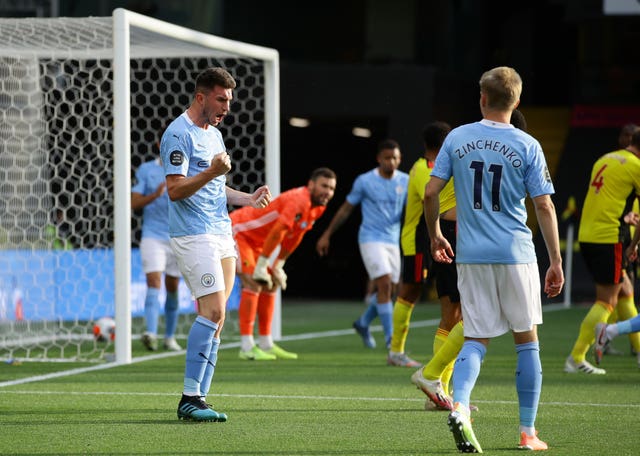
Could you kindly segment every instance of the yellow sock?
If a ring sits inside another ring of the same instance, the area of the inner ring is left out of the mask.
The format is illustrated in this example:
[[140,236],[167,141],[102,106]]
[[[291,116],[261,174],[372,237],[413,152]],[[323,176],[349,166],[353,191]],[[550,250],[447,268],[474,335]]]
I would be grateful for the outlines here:
[[[453,396],[453,387],[450,388],[450,384],[456,358],[456,356],[450,363],[446,365],[441,377],[441,381],[443,389],[449,395]],[[456,355],[457,357],[457,352]]]
[[[443,386],[448,385],[453,369],[453,363],[458,353],[464,342],[464,338],[462,322],[460,322],[454,326],[446,339],[432,358],[423,369],[423,377],[430,380],[434,380],[440,378]],[[447,367],[451,367],[451,371],[447,372]]]
[[394,305],[392,317],[393,321],[393,328],[390,349],[391,351],[399,353],[404,353],[405,349],[405,345],[408,333],[410,320],[414,306],[414,304],[401,298],[397,298]]
[[437,354],[441,348],[445,343],[449,334],[449,332],[443,329],[439,328],[438,328],[434,337],[433,344],[433,355]]
[[451,361],[446,366],[441,377],[441,382],[445,391],[452,395],[452,388],[449,388],[450,381],[452,376],[455,362],[458,353],[462,347],[464,340],[463,322],[459,321],[451,330],[446,343],[441,349],[443,359],[451,358]]
[[590,347],[595,340],[595,335],[594,333],[596,324],[602,322],[606,322],[612,310],[608,304],[602,301],[596,301],[591,307],[581,324],[578,337],[571,352],[571,355],[576,363],[583,362]]
[[[617,322],[618,320],[618,309],[620,306],[621,299],[619,299],[618,305],[614,309],[607,320],[607,324],[613,324]],[[621,321],[623,320],[625,319],[621,319]]]
[[[622,321],[630,319],[638,315],[633,296],[626,296],[619,298],[616,308],[616,312],[618,315],[619,321]],[[640,333],[637,332],[629,334],[629,339],[634,351],[637,353],[640,352]]]

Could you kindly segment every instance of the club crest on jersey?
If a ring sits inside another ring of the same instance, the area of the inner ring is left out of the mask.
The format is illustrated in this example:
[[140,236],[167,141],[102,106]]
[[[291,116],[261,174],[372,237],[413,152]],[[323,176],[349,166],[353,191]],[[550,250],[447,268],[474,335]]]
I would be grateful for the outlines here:
[[214,285],[216,281],[214,275],[210,273],[206,273],[202,275],[201,280],[202,285],[206,287],[210,287]]
[[179,151],[174,151],[170,153],[169,157],[169,161],[171,165],[178,166],[182,164],[184,160],[184,155]]

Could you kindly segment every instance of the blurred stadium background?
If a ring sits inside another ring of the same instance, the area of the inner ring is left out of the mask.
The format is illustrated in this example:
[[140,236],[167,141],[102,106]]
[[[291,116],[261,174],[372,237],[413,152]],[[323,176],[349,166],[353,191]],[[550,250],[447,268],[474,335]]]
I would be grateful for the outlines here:
[[[339,173],[338,191],[326,214],[289,262],[290,283],[286,295],[293,297],[334,298],[357,298],[363,295],[365,276],[356,245],[357,215],[334,237],[331,257],[319,259],[314,250],[315,240],[347,193],[355,176],[374,166],[373,153],[376,141],[389,136],[401,142],[405,171],[421,153],[420,130],[425,123],[438,119],[456,125],[478,119],[477,80],[482,72],[496,65],[513,65],[521,74],[525,84],[521,107],[528,120],[530,132],[540,140],[547,155],[557,189],[556,205],[561,213],[573,195],[579,209],[589,170],[594,158],[615,147],[618,129],[626,122],[640,123],[640,72],[637,57],[640,5],[631,0],[544,0],[533,2],[451,0],[334,0],[298,2],[291,0],[268,2],[256,0],[144,0],[83,2],[75,0],[0,0],[0,17],[108,16],[119,7],[210,34],[277,49],[280,54],[281,84],[281,175],[282,189],[304,184],[311,168],[321,165],[331,166]],[[590,301],[593,289],[577,254],[574,258],[573,299]],[[295,126],[292,118],[307,119],[308,127]],[[561,225],[577,220],[575,213]]]

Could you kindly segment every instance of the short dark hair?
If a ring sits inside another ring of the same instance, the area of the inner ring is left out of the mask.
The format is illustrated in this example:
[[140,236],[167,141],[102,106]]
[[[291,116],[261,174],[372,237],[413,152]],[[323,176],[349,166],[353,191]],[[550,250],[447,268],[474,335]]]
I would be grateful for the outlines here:
[[322,177],[330,179],[336,179],[337,181],[337,177],[334,171],[327,167],[321,167],[314,170],[313,170],[310,176],[309,180],[313,181],[315,182],[318,178]]
[[448,123],[440,121],[436,121],[426,125],[422,131],[422,137],[424,144],[427,149],[439,149],[442,145],[443,141],[451,130],[451,127]]
[[631,137],[631,140],[630,145],[636,147],[634,148],[640,149],[640,129],[637,129],[633,134]]
[[379,153],[383,150],[388,149],[393,149],[400,148],[398,142],[392,139],[386,139],[379,142],[377,148],[377,153]]
[[527,123],[525,118],[522,112],[517,109],[515,109],[512,113],[510,123],[515,127],[525,132],[527,132]]
[[211,67],[201,72],[196,79],[195,92],[206,92],[212,90],[215,86],[219,86],[225,89],[234,89],[236,86],[236,82],[229,72],[220,67]]
[[634,133],[639,129],[638,125],[632,123],[628,123],[623,126],[620,131],[618,138],[618,144],[620,148],[626,148],[630,143],[631,138]]

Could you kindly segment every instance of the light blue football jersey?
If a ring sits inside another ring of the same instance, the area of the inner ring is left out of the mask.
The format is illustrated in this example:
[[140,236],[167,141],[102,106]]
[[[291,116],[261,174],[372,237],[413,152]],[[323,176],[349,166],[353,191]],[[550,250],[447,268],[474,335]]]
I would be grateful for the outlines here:
[[[169,240],[168,219],[168,208],[169,200],[166,188],[162,195],[157,198],[143,208],[142,238],[150,238],[162,240]],[[158,158],[144,163],[140,165],[136,172],[136,184],[131,190],[132,193],[138,193],[145,196],[154,193],[157,189],[165,180],[164,170]]]
[[352,205],[361,205],[362,220],[359,228],[358,243],[377,242],[399,245],[402,212],[406,199],[409,175],[397,169],[391,179],[386,179],[380,176],[377,168],[360,175],[355,180],[351,190],[345,199]]
[[[194,124],[185,112],[171,123],[162,136],[160,148],[165,175],[179,174],[188,177],[198,174],[209,167],[214,156],[226,150],[220,131],[210,124],[206,130]],[[202,234],[231,234],[231,223],[228,213],[226,193],[226,175],[221,175],[210,181],[188,198],[169,202],[169,236],[174,237]]]
[[456,197],[458,230],[456,258],[457,263],[485,264],[489,263],[506,264],[532,263],[537,261],[531,231],[526,225],[527,215],[525,200],[527,193],[532,197],[555,193],[541,145],[533,137],[509,124],[503,124],[484,119],[480,122],[464,125],[452,130],[446,138],[436,159],[431,175],[447,180],[453,176]]

